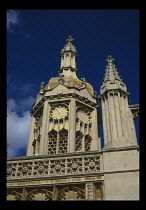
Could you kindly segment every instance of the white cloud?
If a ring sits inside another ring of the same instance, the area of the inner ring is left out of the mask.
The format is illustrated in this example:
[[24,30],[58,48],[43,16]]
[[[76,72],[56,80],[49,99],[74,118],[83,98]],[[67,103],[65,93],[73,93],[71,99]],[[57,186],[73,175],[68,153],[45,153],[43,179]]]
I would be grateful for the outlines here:
[[10,112],[14,110],[16,111],[18,108],[16,103],[15,100],[11,99],[9,99],[7,103],[8,107],[8,111]]
[[23,91],[23,94],[27,95],[31,93],[33,89],[34,90],[35,89],[35,85],[30,83],[26,83],[26,81],[24,84],[20,84],[19,87],[19,89],[22,93]]
[[12,26],[18,24],[19,22],[19,17],[18,19],[19,13],[15,10],[7,10],[7,30],[12,31],[13,31],[12,28]]
[[29,108],[31,108],[35,101],[35,100],[36,99],[31,96],[26,97],[28,98],[22,99],[19,103],[19,109],[20,109],[22,113]]
[[8,150],[8,156],[10,157],[14,157],[18,155],[20,149],[25,149],[27,146],[28,136],[29,138],[30,121],[31,119],[29,111],[25,112],[24,112],[22,117],[19,117],[16,112],[10,112],[12,113],[8,114],[7,125],[7,140],[9,145]]
[[[18,102],[17,104],[16,101],[13,99],[9,99],[7,102],[8,107],[7,112],[7,141],[9,145],[8,150],[8,157],[14,157],[21,156],[21,154],[19,154],[19,150],[24,149],[26,149],[29,136],[30,127],[31,119],[30,112],[31,108],[30,107],[33,103],[35,99],[33,97],[29,96],[24,100],[24,99]],[[20,113],[21,111],[21,116],[17,113]]]
[[30,33],[26,32],[25,28],[21,21],[20,16],[21,12],[20,14],[20,11],[16,10],[7,10],[7,31],[10,32],[14,32],[14,28],[13,26],[19,25],[19,33],[23,35],[23,38],[26,40],[32,37],[32,35]]

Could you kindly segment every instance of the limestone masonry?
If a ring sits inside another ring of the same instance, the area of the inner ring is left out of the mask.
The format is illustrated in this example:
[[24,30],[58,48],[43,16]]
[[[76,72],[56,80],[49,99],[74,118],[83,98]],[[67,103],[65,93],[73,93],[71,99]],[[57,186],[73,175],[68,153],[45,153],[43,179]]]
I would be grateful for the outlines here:
[[[45,201],[50,200],[58,201],[73,200],[75,201],[80,200],[84,201],[97,200],[139,200],[139,148],[137,141],[134,120],[139,116],[139,105],[128,105],[128,94],[126,85],[122,80],[113,62],[114,60],[110,54],[106,60],[107,62],[105,77],[100,89],[100,96],[97,95],[92,86],[83,78],[79,80],[76,65],[77,55],[77,51],[73,44],[73,38],[69,36],[66,44],[61,51],[61,63],[58,77],[51,78],[46,86],[42,81],[40,90],[32,107],[31,116],[31,124],[26,157],[8,158],[7,163],[7,200],[16,200],[31,201],[36,200]],[[101,123],[103,123],[104,146],[101,150],[101,142],[99,130]],[[102,110],[102,117],[99,111],[100,105]]]

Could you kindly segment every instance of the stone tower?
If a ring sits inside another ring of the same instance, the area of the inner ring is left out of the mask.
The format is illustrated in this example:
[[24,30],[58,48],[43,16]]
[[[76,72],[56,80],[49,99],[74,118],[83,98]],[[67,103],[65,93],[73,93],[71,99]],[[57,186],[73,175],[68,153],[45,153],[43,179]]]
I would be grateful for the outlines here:
[[8,158],[7,167],[7,200],[22,200],[26,201],[41,200],[53,200],[57,201],[74,200],[138,200],[138,172],[139,168],[138,163],[138,149],[133,119],[138,106],[129,107],[128,103],[128,93],[125,85],[120,78],[113,62],[113,58],[109,55],[107,60],[108,64],[103,84],[100,90],[100,97],[102,110],[104,134],[104,148],[101,149],[99,128],[101,121],[99,113],[100,104],[98,102],[98,98],[91,85],[87,82],[85,78],[79,79],[76,66],[77,56],[77,51],[73,44],[73,38],[69,36],[66,44],[61,51],[61,60],[60,69],[58,72],[58,77],[51,78],[46,86],[42,82],[35,102],[32,107],[31,116],[31,124],[26,157]]
[[100,150],[99,125],[99,118],[97,112],[97,108],[98,106],[96,98],[94,95],[94,91],[91,85],[87,83],[84,79],[79,80],[77,76],[76,62],[77,58],[77,53],[76,49],[72,43],[73,39],[70,35],[67,40],[67,43],[64,47],[61,52],[61,65],[58,77],[51,78],[46,87],[42,87],[42,85],[31,113],[32,118],[29,141],[28,143],[27,156],[55,154],[68,153],[80,151],[87,151]]
[[[136,135],[134,121],[134,114],[128,104],[128,97],[129,93],[127,91],[126,84],[122,80],[119,75],[118,71],[113,63],[114,58],[112,56],[108,56],[106,70],[104,81],[100,89],[100,94],[102,113],[103,124],[104,144],[104,149],[103,147],[102,152],[104,171],[104,200],[135,200],[139,199],[139,148],[137,144],[137,140]],[[139,108],[139,105],[134,105],[136,113]]]
[[128,104],[128,97],[129,93],[127,91],[126,85],[122,80],[118,74],[118,72],[114,64],[113,65],[113,60],[112,56],[108,56],[108,59],[105,60],[109,63],[106,67],[104,81],[100,89],[101,96],[100,94],[101,101],[103,121],[104,137],[104,148],[131,146],[129,145],[136,146],[137,142],[135,129],[132,112],[131,111]]

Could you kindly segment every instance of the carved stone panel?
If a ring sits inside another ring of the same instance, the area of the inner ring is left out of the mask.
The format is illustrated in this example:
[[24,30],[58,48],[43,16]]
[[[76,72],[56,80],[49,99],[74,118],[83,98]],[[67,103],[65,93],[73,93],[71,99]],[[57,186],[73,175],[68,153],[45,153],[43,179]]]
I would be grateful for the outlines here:
[[68,185],[70,186],[65,187],[58,191],[56,198],[57,201],[68,201],[75,200],[73,201],[80,200],[85,200],[85,194],[84,189],[80,188],[82,187],[77,187],[73,185]]
[[29,160],[25,160],[23,159],[16,162],[16,159],[13,163],[13,161],[8,162],[7,167],[7,179],[20,178],[18,179],[26,177],[25,178],[29,179],[29,177],[47,176],[51,176],[55,174],[60,175],[76,174],[83,173],[87,173],[91,174],[93,172],[97,172],[97,173],[101,171],[100,164],[100,157],[102,157],[98,154],[84,154],[76,156],[58,157],[53,157],[51,158],[49,157],[42,159],[37,158],[37,157],[30,161]]
[[33,189],[31,190],[29,189],[25,198],[26,201],[36,201],[34,200],[39,201],[39,200],[42,201],[46,201],[53,200],[52,190],[51,192],[50,189],[46,189],[42,187],[39,188]]
[[8,189],[7,192],[7,200],[10,201],[21,201],[22,199],[22,189]]
[[94,200],[95,199],[94,196],[95,198],[94,193],[95,193],[94,190],[94,184],[92,183],[86,183],[86,200]]
[[102,182],[98,182],[94,184],[95,186],[95,200],[102,200],[103,198],[103,193],[102,186],[103,186]]

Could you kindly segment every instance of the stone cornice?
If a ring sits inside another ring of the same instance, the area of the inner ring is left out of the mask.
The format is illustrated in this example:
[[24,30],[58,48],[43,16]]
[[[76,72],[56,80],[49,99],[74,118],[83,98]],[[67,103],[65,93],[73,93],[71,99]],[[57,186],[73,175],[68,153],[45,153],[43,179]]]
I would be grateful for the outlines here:
[[101,156],[100,152],[93,151],[95,152],[84,152],[72,153],[68,154],[68,153],[65,154],[41,156],[37,156],[14,158],[8,160],[7,165],[7,180],[11,182],[11,180],[26,180],[35,179],[54,178],[52,179],[59,177],[78,176],[95,174],[96,175],[102,175],[102,171]]
[[43,155],[27,156],[17,157],[11,158],[7,158],[7,161],[13,161],[17,160],[15,161],[21,160],[25,160],[38,159],[53,158],[66,157],[84,155],[101,154],[102,150],[97,150],[95,151],[88,151],[84,152],[86,151],[81,152],[67,153],[56,154],[48,155]]
[[138,150],[139,152],[139,148],[140,149],[138,145],[136,146],[128,146],[124,147],[112,148],[104,148],[101,150],[101,154],[107,152],[120,151],[134,150]]
[[118,92],[125,95],[126,96],[128,96],[130,93],[123,90],[119,88],[115,89],[109,89],[105,90],[105,92],[99,95],[98,98],[101,98],[107,95],[107,93],[117,93]]
[[140,105],[138,104],[135,105],[129,105],[129,107],[133,115],[133,118],[134,120],[138,118],[140,113],[139,109],[140,111]]
[[32,115],[37,112],[40,108],[40,106],[42,106],[46,100],[53,101],[51,100],[62,99],[66,100],[71,98],[75,98],[79,100],[80,101],[84,102],[88,105],[93,106],[91,107],[96,107],[100,106],[96,103],[91,101],[87,98],[83,96],[81,96],[75,93],[70,93],[66,94],[60,94],[48,96],[44,96],[38,103],[38,104],[35,105],[30,113]]

